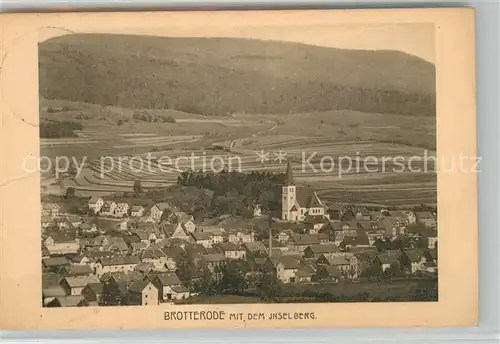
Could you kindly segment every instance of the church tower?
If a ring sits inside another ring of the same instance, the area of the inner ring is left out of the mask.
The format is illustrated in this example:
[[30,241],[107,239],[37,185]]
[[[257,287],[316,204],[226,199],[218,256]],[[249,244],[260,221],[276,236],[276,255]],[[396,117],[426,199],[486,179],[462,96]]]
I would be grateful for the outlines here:
[[281,219],[287,221],[297,221],[297,210],[295,206],[296,198],[296,187],[293,178],[292,168],[289,160],[288,162],[285,179],[285,183],[282,188],[282,210]]

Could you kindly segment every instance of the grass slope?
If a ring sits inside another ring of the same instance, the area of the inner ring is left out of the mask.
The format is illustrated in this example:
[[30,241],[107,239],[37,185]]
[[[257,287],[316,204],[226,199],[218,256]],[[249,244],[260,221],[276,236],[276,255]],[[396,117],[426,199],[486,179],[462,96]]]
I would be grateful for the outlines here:
[[416,57],[395,51],[362,51],[327,48],[296,43],[227,38],[174,38],[120,35],[78,34],[54,38],[39,44],[40,96],[50,98],[129,108],[170,108],[192,113],[212,115],[240,112],[251,113],[290,113],[348,109],[357,111],[427,116],[435,116],[435,69],[433,65]]

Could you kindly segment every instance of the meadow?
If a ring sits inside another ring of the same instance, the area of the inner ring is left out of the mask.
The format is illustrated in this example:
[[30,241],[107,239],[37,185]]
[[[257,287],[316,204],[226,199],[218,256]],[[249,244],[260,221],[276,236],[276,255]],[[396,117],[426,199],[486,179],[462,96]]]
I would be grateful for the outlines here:
[[[41,154],[52,158],[62,155],[76,158],[78,162],[86,159],[82,173],[75,178],[65,178],[64,187],[74,187],[80,196],[132,191],[135,180],[140,180],[145,189],[166,187],[176,183],[179,173],[188,168],[201,169],[232,169],[241,171],[264,170],[271,172],[284,172],[287,160],[278,160],[278,154],[281,150],[292,163],[296,182],[300,185],[314,187],[325,202],[344,200],[394,206],[405,206],[436,202],[436,175],[433,163],[426,164],[422,161],[412,161],[412,169],[420,168],[421,172],[412,172],[390,160],[398,157],[404,165],[412,157],[435,156],[435,125],[432,118],[383,114],[375,114],[344,110],[315,113],[285,114],[230,114],[226,116],[204,116],[172,110],[147,110],[158,116],[172,116],[176,123],[151,123],[134,120],[133,110],[75,102],[43,100],[44,109],[63,109],[59,111],[41,111],[43,119],[72,120],[82,123],[84,130],[77,132],[77,137],[53,139],[41,139]],[[257,152],[268,153],[266,161],[260,161]],[[55,188],[47,188],[53,194]]]

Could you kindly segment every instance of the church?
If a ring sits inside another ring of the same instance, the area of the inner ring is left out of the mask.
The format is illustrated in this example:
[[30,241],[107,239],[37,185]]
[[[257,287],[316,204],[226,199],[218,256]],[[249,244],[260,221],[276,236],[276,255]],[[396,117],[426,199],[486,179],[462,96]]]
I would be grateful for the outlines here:
[[285,221],[298,222],[304,221],[307,216],[321,216],[328,217],[326,211],[326,207],[321,201],[314,190],[315,189],[304,187],[299,187],[295,186],[291,164],[288,162],[286,171],[285,182],[282,188],[282,204],[281,219]]

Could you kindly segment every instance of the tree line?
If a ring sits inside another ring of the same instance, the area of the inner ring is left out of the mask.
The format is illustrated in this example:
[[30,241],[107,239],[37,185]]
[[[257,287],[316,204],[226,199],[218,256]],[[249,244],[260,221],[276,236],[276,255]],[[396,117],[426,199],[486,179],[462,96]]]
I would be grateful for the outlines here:
[[41,121],[39,126],[40,138],[56,138],[73,137],[77,137],[75,130],[83,130],[83,125],[80,123],[72,121],[57,121],[53,120],[49,121],[43,120],[45,121]]
[[285,173],[272,173],[264,171],[254,171],[246,173],[224,170],[219,173],[187,170],[180,174],[177,181],[178,184],[184,186],[193,186],[199,188],[204,188],[213,191],[213,196],[211,200],[204,199],[197,202],[195,212],[206,211],[212,212],[215,215],[227,214],[238,215],[249,215],[253,210],[253,205],[259,204],[264,211],[278,211],[281,206],[281,187],[285,180]]

